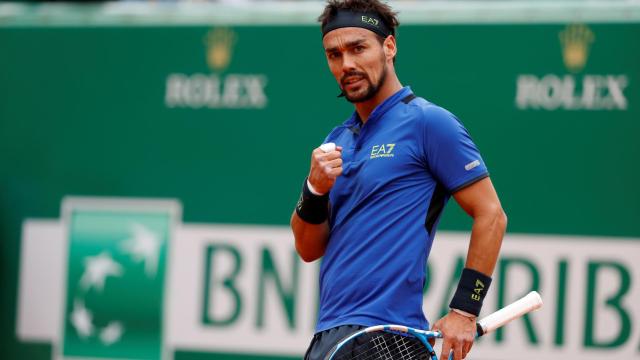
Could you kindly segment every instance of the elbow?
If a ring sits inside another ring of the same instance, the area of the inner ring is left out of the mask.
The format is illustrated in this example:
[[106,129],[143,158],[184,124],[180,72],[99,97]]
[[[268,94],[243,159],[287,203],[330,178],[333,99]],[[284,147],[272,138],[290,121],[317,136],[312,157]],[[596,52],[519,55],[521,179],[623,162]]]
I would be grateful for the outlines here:
[[306,255],[299,253],[300,258],[306,263],[310,263],[318,259],[317,257],[309,256],[311,255]]
[[326,223],[324,224],[316,225],[305,223],[294,213],[291,218],[290,224],[292,229],[295,241],[295,249],[301,259],[305,262],[309,263],[321,258],[324,254],[328,237],[327,233],[328,231]]
[[478,215],[476,219],[485,224],[490,228],[498,232],[503,233],[506,231],[508,220],[507,216],[505,212],[498,201],[494,203],[487,204]]
[[299,256],[304,262],[309,263],[314,261],[320,258],[324,255],[325,246],[320,246],[318,243],[313,241],[313,239],[303,236],[299,234],[294,234],[295,240],[295,249]]
[[298,221],[295,217],[295,215],[292,215],[290,224],[293,232],[295,248],[297,253],[302,260],[307,263],[312,262],[317,259],[317,258],[307,246],[305,246],[304,236],[304,232],[300,233],[300,227],[296,225],[298,225]]
[[323,254],[318,255],[316,251],[311,247],[309,245],[308,241],[305,241],[303,234],[299,234],[294,231],[294,243],[296,251],[298,255],[304,262],[309,263],[314,261],[321,257]]
[[300,258],[306,263],[310,263],[318,259],[323,255],[321,254],[319,255],[307,249],[300,245],[298,241],[296,241],[296,250]]
[[496,224],[499,229],[504,233],[506,230],[508,223],[508,218],[505,212],[500,205],[498,208],[496,212]]

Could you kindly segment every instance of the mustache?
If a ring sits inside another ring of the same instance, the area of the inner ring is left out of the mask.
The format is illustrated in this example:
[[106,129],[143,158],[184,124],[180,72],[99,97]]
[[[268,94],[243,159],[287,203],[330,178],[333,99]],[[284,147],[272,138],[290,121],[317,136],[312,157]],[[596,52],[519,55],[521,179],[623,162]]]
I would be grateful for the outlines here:
[[344,85],[347,78],[352,77],[361,77],[364,79],[368,80],[368,77],[366,73],[362,72],[355,71],[351,71],[351,72],[346,73],[342,76],[340,81],[342,85]]

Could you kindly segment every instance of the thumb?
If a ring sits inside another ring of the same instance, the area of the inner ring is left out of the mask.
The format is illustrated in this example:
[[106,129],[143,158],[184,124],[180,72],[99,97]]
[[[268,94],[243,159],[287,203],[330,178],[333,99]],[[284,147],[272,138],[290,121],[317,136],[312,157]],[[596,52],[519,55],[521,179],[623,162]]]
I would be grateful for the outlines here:
[[427,340],[429,344],[433,347],[435,346],[435,338],[433,337],[429,337],[431,338],[427,338],[429,339]]
[[[430,330],[433,331],[440,331],[439,322],[439,321],[432,325]],[[429,344],[433,347],[435,346],[436,337],[430,337],[428,340]]]

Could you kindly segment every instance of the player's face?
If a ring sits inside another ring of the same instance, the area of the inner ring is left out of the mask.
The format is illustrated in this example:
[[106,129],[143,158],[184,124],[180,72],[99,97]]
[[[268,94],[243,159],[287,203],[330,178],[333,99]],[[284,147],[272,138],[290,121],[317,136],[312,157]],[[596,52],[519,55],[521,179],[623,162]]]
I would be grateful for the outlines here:
[[353,27],[334,29],[323,38],[323,44],[330,69],[337,81],[347,100],[353,103],[366,101],[374,97],[386,78],[387,70],[386,59],[382,44],[374,33],[365,29]]

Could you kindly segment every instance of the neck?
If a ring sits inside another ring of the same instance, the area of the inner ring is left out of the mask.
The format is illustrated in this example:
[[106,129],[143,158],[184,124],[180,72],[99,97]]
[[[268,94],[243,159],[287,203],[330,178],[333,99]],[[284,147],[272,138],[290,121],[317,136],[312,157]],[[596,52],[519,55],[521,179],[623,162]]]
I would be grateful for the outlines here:
[[359,116],[364,125],[367,121],[370,115],[377,106],[402,88],[401,84],[394,72],[390,72],[386,80],[374,97],[366,101],[355,103],[354,105]]

